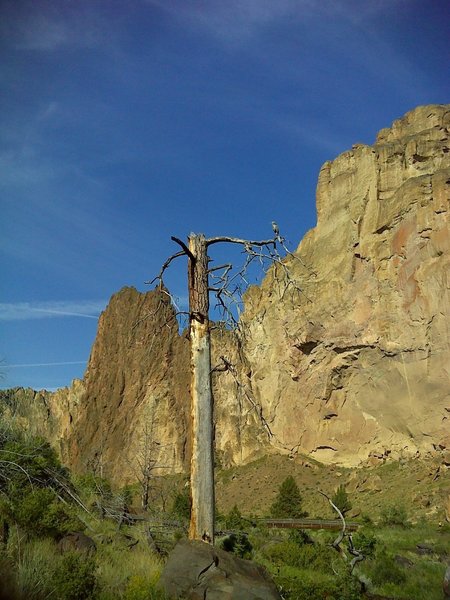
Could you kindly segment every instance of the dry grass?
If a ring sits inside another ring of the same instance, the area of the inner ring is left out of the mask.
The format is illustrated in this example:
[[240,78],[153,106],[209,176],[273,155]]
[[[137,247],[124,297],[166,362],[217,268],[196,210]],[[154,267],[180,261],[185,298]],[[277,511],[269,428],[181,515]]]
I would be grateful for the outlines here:
[[352,469],[320,464],[302,457],[293,459],[283,456],[272,455],[244,466],[218,472],[216,476],[216,492],[217,504],[220,512],[227,512],[236,504],[244,515],[254,514],[261,516],[266,514],[275,497],[281,483],[289,474],[294,477],[302,494],[304,507],[311,517],[330,517],[332,514],[326,501],[318,494],[318,489],[331,494],[341,484],[345,485],[353,506],[350,516],[355,516],[366,514],[375,520],[380,518],[381,513],[387,504],[400,503],[404,505],[411,520],[416,523],[423,518],[436,523],[445,521],[444,507],[446,499],[450,493],[450,472],[444,473],[442,467],[436,478],[436,473],[439,463],[432,460],[410,460],[400,463],[392,461],[377,466]]

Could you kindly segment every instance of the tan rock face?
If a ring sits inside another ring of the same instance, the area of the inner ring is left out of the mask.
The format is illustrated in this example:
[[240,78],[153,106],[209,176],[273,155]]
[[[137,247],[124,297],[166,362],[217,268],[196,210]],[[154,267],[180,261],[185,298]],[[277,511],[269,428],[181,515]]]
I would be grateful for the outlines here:
[[243,320],[248,330],[245,352],[255,374],[254,388],[280,444],[306,452],[321,460],[355,464],[375,450],[395,456],[432,450],[438,445],[450,446],[450,434],[448,406],[450,390],[449,329],[450,304],[448,275],[450,264],[449,199],[450,168],[448,136],[449,106],[418,107],[390,128],[381,132],[374,147],[359,145],[321,168],[317,192],[318,226],[306,235],[288,266],[302,293],[290,287],[281,299],[276,290],[281,274],[271,273],[260,290],[249,291]]
[[167,294],[158,292],[142,294],[132,288],[125,288],[112,297],[107,308],[100,318],[97,335],[84,379],[84,396],[66,444],[65,459],[77,470],[92,469],[121,483],[138,478],[142,460],[156,461],[159,466],[168,465],[171,470],[181,470],[185,467],[188,418],[189,377],[188,372],[188,341],[178,335],[178,325]]
[[28,388],[16,388],[0,391],[0,412],[2,419],[21,429],[29,431],[33,435],[38,435],[43,437],[47,440],[63,455],[66,449],[66,441],[73,429],[73,423],[78,413],[78,408],[84,398],[85,388],[82,380],[73,380],[71,388],[64,388],[52,393],[45,390],[38,391]]
[[[213,332],[213,366],[223,354],[236,366],[234,371],[214,374],[217,461],[223,465],[246,462],[268,451],[308,454],[319,460],[350,465],[430,452],[444,453],[450,449],[450,308],[449,285],[450,259],[449,205],[450,164],[448,136],[450,105],[419,107],[380,133],[374,146],[357,145],[320,169],[317,191],[317,226],[307,234],[294,254],[286,259],[290,281],[279,267],[271,270],[260,287],[253,287],[246,293],[241,339],[227,331]],[[167,294],[155,292],[143,294],[127,287],[113,297],[101,320],[84,381],[37,401],[38,412],[48,416],[45,427],[60,447],[64,460],[77,469],[93,468],[120,482],[136,479],[137,463],[149,425],[157,445],[157,464],[177,471],[186,468],[189,451],[189,341],[180,334]]]

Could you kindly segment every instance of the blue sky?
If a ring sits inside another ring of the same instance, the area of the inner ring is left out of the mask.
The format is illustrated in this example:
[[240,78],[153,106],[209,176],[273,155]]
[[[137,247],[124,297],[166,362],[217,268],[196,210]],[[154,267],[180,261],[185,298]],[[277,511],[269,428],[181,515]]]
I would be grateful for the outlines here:
[[[294,249],[305,232],[315,224],[315,186],[320,166],[357,142],[373,144],[377,131],[419,104],[448,102],[448,1],[441,0],[271,0],[1,0],[0,5],[0,261],[0,350],[2,387],[23,386],[54,389],[83,374],[97,326],[97,317],[112,294],[127,284],[143,290],[168,255],[177,250],[169,236],[186,237],[191,230],[211,236],[223,234],[257,239],[271,237],[270,221],[275,218]],[[184,265],[179,261],[166,279],[172,291],[182,298],[186,295]]]

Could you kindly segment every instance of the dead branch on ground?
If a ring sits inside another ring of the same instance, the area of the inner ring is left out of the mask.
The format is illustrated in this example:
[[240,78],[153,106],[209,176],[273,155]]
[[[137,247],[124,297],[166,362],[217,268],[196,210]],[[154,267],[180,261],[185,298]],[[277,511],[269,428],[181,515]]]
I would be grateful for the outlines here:
[[341,545],[342,541],[347,537],[347,550],[353,557],[349,564],[350,568],[350,573],[352,573],[356,564],[365,558],[363,554],[358,550],[354,546],[352,535],[351,533],[346,533],[346,524],[344,516],[340,509],[336,505],[327,494],[319,490],[320,494],[325,497],[331,506],[337,513],[342,523],[342,528],[337,537],[332,543],[331,545],[342,557],[348,563],[348,557],[344,549]]

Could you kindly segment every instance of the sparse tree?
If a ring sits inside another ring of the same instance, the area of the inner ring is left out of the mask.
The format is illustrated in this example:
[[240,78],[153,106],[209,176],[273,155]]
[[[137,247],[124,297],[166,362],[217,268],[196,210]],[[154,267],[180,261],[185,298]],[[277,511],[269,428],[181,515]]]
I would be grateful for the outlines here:
[[275,518],[301,518],[306,516],[306,514],[302,509],[302,497],[298,486],[295,480],[292,476],[288,476],[281,484],[276,498],[270,509],[271,516]]
[[225,525],[227,529],[232,530],[243,530],[245,526],[245,522],[239,509],[236,503],[233,507],[225,517]]
[[[192,504],[189,537],[214,543],[214,468],[213,445],[213,405],[211,375],[211,353],[209,309],[210,305],[210,293],[214,293],[218,306],[222,311],[226,321],[234,325],[238,322],[232,308],[240,298],[243,288],[247,283],[246,276],[250,265],[258,261],[264,269],[271,265],[277,269],[285,291],[290,286],[300,291],[290,276],[282,255],[288,253],[284,239],[280,234],[278,225],[272,224],[274,237],[266,240],[249,240],[225,236],[215,237],[207,239],[203,234],[191,234],[186,243],[172,235],[171,239],[180,246],[181,250],[169,257],[162,266],[159,275],[150,282],[159,281],[161,291],[168,293],[163,286],[163,275],[173,260],[183,256],[188,257],[189,325],[191,360],[191,402],[192,446],[190,479],[191,483],[191,500]],[[224,243],[240,246],[246,258],[242,267],[234,272],[232,263],[210,268],[211,259],[208,253],[212,246]],[[223,363],[218,370],[228,370],[227,360],[223,356]]]
[[337,506],[344,516],[347,512],[351,510],[352,506],[344,485],[340,484],[336,490],[332,498],[333,503]]
[[154,501],[159,494],[159,489],[157,490],[158,471],[164,466],[160,464],[159,459],[161,444],[155,437],[155,411],[149,409],[144,412],[144,419],[142,431],[138,441],[138,447],[135,459],[134,469],[140,486],[141,498],[141,505],[144,510],[148,510],[150,501]]
[[172,508],[172,513],[183,520],[188,521],[190,517],[191,511],[191,505],[190,498],[189,494],[187,490],[182,491],[177,493],[174,498]]

